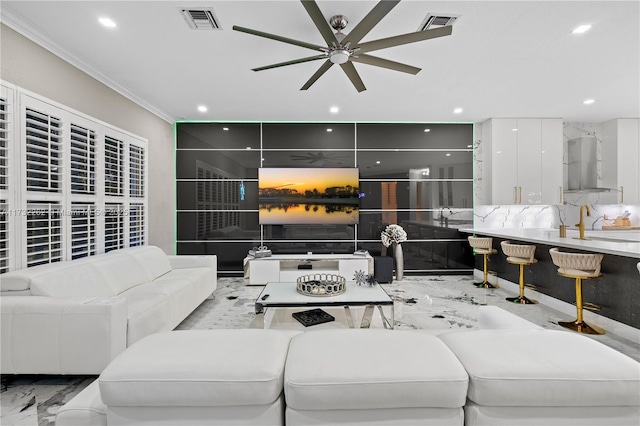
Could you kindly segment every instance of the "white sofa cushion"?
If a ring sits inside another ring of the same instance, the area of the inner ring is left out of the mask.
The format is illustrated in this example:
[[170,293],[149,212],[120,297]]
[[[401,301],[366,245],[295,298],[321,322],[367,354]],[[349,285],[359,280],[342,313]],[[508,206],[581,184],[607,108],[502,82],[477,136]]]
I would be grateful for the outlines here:
[[117,295],[94,266],[83,259],[70,262],[66,262],[65,267],[48,270],[42,270],[40,274],[34,275],[31,279],[31,292],[34,296],[65,297],[87,297],[92,296],[103,297]]
[[114,252],[113,254],[109,253],[106,255],[99,255],[92,258],[88,258],[87,262],[91,263],[99,272],[105,281],[111,288],[114,294],[118,295],[134,287],[149,281],[147,273],[141,265],[133,258],[129,255],[124,253]]
[[447,333],[437,336],[454,352],[469,374],[469,387],[468,398],[478,404],[488,406],[636,406],[640,405],[640,363],[590,338],[569,332],[545,330],[503,330],[479,330]]
[[299,332],[282,330],[241,329],[225,330],[203,330],[175,331],[150,335],[128,348],[103,371],[99,379],[102,399],[108,406],[173,406],[177,407],[263,405],[273,404],[282,394],[284,368],[291,337]]
[[171,307],[169,296],[159,291],[154,283],[144,283],[120,294],[120,296],[125,298],[128,303],[127,346],[131,345],[142,338],[150,334],[163,331],[168,331],[173,328],[171,318]]
[[152,281],[168,272],[172,269],[169,259],[161,248],[154,246],[139,246],[118,250],[118,253],[129,255],[139,263],[139,264],[146,272],[148,281]]
[[9,291],[22,291],[31,289],[30,288],[32,277],[45,273],[54,271],[58,269],[63,269],[69,266],[70,262],[55,262],[53,263],[49,263],[9,272],[2,275],[2,279],[0,279],[0,289],[2,292]]
[[288,407],[298,410],[376,409],[418,407],[459,408],[465,405],[468,381],[468,376],[454,354],[437,337],[409,330],[361,329],[334,329],[305,332],[293,338],[288,356],[285,377],[285,394]]

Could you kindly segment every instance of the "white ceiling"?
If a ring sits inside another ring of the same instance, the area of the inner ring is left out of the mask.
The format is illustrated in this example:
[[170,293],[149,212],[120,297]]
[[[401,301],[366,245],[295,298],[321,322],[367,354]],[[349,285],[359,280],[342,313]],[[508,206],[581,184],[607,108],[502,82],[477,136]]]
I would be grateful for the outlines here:
[[[321,45],[326,45],[299,0],[273,1],[2,1],[2,22],[35,41],[124,94],[146,106],[165,119],[248,120],[478,122],[491,117],[562,117],[566,121],[600,122],[614,118],[640,116],[640,1],[401,1],[362,41],[367,41],[416,31],[427,13],[448,13],[461,15],[450,36],[373,52],[377,56],[423,68],[416,76],[361,64],[354,64],[368,90],[358,93],[339,67],[334,66],[307,91],[298,90],[322,64],[321,60],[254,73],[251,68],[314,55],[311,50],[231,30],[233,24]],[[373,1],[333,1],[317,2],[326,18],[342,13],[350,19],[347,34],[377,2]],[[190,30],[179,10],[184,7],[211,7],[222,26],[220,31]],[[117,22],[116,29],[107,29],[97,22],[103,15]],[[594,26],[583,35],[570,34],[575,27],[586,22]],[[196,111],[199,104],[209,106],[206,114]],[[338,114],[329,113],[331,105],[341,108]],[[460,115],[452,112],[457,106],[465,109]],[[593,105],[582,104],[588,98],[596,99]]]

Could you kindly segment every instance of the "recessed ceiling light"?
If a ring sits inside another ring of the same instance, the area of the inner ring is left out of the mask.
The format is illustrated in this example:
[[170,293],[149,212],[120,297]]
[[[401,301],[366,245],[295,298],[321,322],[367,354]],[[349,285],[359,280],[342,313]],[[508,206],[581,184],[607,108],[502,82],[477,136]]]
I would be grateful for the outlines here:
[[472,148],[472,145],[467,145],[467,148]]
[[518,128],[513,128],[511,129],[513,132],[517,132],[518,130]]
[[588,24],[584,24],[579,26],[572,31],[573,34],[580,34],[584,33],[590,29],[591,29],[592,25]]
[[207,112],[208,108],[207,107],[203,105],[199,105],[197,108],[199,112]]
[[327,128],[326,131],[328,132],[332,132],[332,128]]
[[223,129],[222,127],[223,131],[227,131],[230,129],[227,127],[223,127]]
[[432,130],[428,128],[426,128],[425,127],[424,132],[429,132]]
[[463,109],[461,108],[456,108],[452,111],[456,114],[459,114],[463,112]]
[[593,99],[588,99],[583,102],[583,103],[587,105],[593,104],[596,101]]
[[339,108],[336,106],[334,106],[330,108],[330,112],[333,114],[335,114],[339,112]]
[[110,18],[102,17],[104,18],[99,18],[99,22],[104,26],[108,28],[114,28],[116,27],[116,23],[112,20]]
[[446,153],[446,156],[451,156],[451,154],[450,153]]
[[248,150],[251,150],[253,148],[249,146],[245,148]]
[[378,160],[377,162],[376,160],[376,164],[380,164],[382,162]]

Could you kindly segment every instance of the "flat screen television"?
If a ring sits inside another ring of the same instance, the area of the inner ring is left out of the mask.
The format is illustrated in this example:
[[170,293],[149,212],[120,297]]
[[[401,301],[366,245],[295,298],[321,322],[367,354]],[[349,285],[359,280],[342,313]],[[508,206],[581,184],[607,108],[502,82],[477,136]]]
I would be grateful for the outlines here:
[[357,168],[260,168],[258,172],[259,188],[259,223],[275,225],[294,224],[357,224],[359,219],[359,172]]

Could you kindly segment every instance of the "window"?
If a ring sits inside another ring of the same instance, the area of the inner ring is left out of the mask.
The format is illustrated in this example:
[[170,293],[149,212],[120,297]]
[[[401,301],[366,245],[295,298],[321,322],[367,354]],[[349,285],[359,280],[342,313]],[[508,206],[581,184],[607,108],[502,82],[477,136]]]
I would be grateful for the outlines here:
[[146,190],[147,168],[147,141],[8,83],[0,82],[0,273],[46,263],[75,259],[129,246],[146,244],[147,239],[147,201]]

